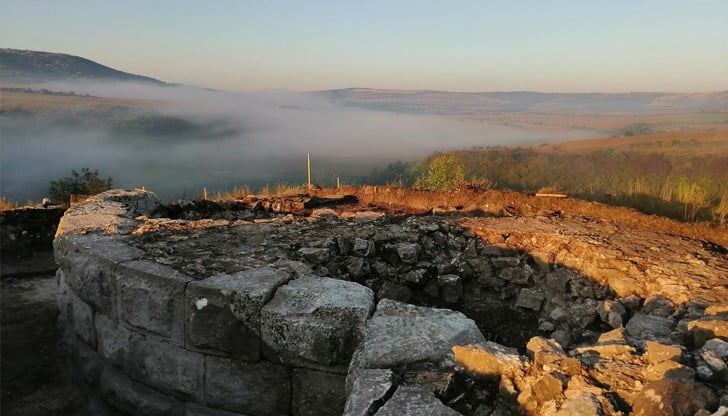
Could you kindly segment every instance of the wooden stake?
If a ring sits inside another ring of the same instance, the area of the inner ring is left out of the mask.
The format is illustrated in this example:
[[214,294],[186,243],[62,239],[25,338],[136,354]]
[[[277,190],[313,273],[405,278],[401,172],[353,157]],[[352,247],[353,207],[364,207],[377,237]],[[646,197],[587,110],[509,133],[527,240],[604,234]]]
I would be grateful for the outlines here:
[[310,152],[307,152],[307,170],[308,186],[309,191],[311,188],[311,163]]
[[206,188],[203,188],[203,200],[207,200],[208,199],[208,195],[207,190]]
[[340,187],[340,177],[337,176],[337,189],[341,188]]

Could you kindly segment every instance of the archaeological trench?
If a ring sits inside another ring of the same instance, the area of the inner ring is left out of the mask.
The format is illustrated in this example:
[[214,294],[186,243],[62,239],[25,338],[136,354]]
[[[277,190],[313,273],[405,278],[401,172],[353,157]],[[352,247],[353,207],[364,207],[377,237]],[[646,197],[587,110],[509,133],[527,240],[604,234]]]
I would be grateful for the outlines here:
[[[73,373],[86,390],[90,414],[169,415],[378,415],[728,415],[728,257],[723,243],[668,233],[650,226],[649,217],[636,213],[633,223],[538,207],[534,196],[512,205],[483,204],[467,207],[444,204],[407,211],[391,208],[417,192],[365,186],[349,196],[244,199],[233,201],[186,201],[164,206],[152,192],[113,190],[71,207],[61,220],[54,244],[58,273],[59,326]],[[612,209],[594,203],[594,210]]]

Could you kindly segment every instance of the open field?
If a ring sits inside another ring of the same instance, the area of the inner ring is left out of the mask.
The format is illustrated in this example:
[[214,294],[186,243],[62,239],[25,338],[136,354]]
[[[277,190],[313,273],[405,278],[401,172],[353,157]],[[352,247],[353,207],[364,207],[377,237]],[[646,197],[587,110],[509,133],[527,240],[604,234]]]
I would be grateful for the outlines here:
[[162,101],[118,98],[84,96],[82,95],[51,95],[36,93],[24,93],[1,91],[2,98],[0,101],[0,113],[19,112],[40,113],[62,111],[80,111],[123,106],[134,107],[155,107],[161,105]]

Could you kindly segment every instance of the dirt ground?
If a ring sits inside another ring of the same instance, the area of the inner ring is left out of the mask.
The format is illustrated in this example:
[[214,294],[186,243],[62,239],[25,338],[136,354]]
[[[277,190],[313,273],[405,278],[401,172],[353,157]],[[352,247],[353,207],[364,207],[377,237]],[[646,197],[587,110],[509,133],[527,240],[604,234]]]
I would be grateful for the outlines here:
[[39,267],[48,257],[48,253],[42,253],[38,258],[2,265],[1,292],[0,338],[1,350],[0,355],[1,379],[0,414],[7,416],[74,416],[84,414],[80,411],[82,395],[70,381],[60,346],[56,325],[58,310],[55,300],[56,278],[46,267]]

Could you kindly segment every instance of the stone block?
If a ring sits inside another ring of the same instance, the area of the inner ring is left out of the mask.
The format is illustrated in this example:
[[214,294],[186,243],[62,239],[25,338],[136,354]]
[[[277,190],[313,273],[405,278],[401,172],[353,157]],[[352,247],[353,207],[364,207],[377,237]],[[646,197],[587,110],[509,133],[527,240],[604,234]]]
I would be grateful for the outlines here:
[[420,249],[418,244],[414,243],[399,243],[396,248],[397,253],[402,261],[407,264],[413,264],[417,263]]
[[132,333],[129,329],[104,315],[97,314],[94,321],[95,326],[98,337],[98,353],[108,362],[121,367],[125,366],[128,361],[130,340]]
[[71,315],[73,323],[74,332],[93,349],[96,350],[96,333],[94,325],[93,312],[90,306],[83,301],[71,291],[69,291],[69,299],[71,303]]
[[523,367],[523,363],[516,349],[507,347],[488,341],[477,344],[464,346],[458,345],[452,348],[455,362],[470,372],[475,374],[479,377],[498,379],[503,375],[510,376],[521,374]]
[[289,414],[291,402],[290,369],[284,366],[267,363],[251,363],[219,357],[210,356],[206,357],[205,402],[212,406],[240,413],[267,416],[275,416]]
[[533,310],[537,312],[540,311],[542,305],[545,298],[544,295],[535,289],[525,288],[520,290],[515,303],[515,306]]
[[500,278],[507,281],[518,284],[527,284],[534,274],[533,270],[528,265],[521,267],[513,267],[502,269],[499,274]]
[[495,257],[491,259],[494,266],[499,269],[512,268],[518,267],[520,263],[520,259],[517,257]]
[[354,241],[352,250],[355,255],[362,257],[370,257],[376,254],[376,250],[374,241],[356,237]]
[[131,339],[129,354],[129,370],[132,378],[163,392],[176,395],[185,399],[189,398],[200,399],[204,376],[204,356],[155,339],[150,336],[146,337],[134,334]]
[[474,322],[461,313],[450,310],[415,306],[385,299],[378,303],[375,313],[367,323],[365,335],[352,358],[347,385],[352,385],[356,370],[372,368],[405,370],[418,363],[429,362],[436,366],[451,361],[453,357],[452,348],[457,345],[465,345],[482,343],[486,340]]
[[653,363],[657,363],[670,360],[679,362],[681,358],[682,352],[681,348],[676,345],[668,345],[649,340],[645,344],[645,356],[648,362]]
[[670,336],[672,332],[672,328],[674,324],[673,320],[669,318],[635,313],[633,317],[630,319],[625,328],[629,334],[635,337],[646,339],[662,339]]
[[67,345],[69,352],[69,359],[73,370],[73,375],[81,382],[88,385],[96,385],[99,379],[102,367],[102,361],[98,354],[84,342],[77,339]]
[[185,416],[185,407],[183,403],[175,398],[158,392],[142,384],[133,381],[124,373],[110,366],[106,365],[103,370],[99,384],[102,397],[115,408],[125,413],[132,414],[174,416]]
[[65,282],[74,293],[85,302],[91,305],[99,312],[110,316],[115,316],[116,284],[116,278],[112,271],[113,267],[101,261],[97,257],[92,256],[78,248],[76,251],[70,252],[62,258],[60,267],[64,272]]
[[665,379],[647,383],[635,397],[632,414],[636,416],[658,416],[691,415],[703,408],[709,408],[715,401],[715,397],[711,390],[704,386],[685,381],[670,379]]
[[708,316],[689,322],[688,325],[689,341],[691,341],[694,348],[697,349],[702,347],[707,340],[718,338],[728,341],[728,318],[717,316]]
[[326,365],[344,364],[348,362],[355,348],[362,336],[365,324],[374,306],[374,295],[370,289],[356,283],[321,277],[303,277],[279,288],[272,300],[264,306],[261,312],[261,332],[264,343],[274,351],[286,363],[314,363]]
[[344,409],[346,399],[345,392],[345,382],[346,376],[339,374],[334,374],[320,371],[305,369],[293,369],[292,374],[292,411],[294,416],[337,416],[341,415]]
[[442,289],[440,295],[445,302],[452,303],[459,301],[462,295],[463,289],[462,281],[461,277],[453,274],[445,274],[437,277],[438,286]]
[[461,416],[460,413],[444,405],[432,392],[407,386],[399,386],[393,395],[379,410],[376,414],[378,416],[418,416],[427,415],[450,416]]
[[176,345],[184,345],[184,293],[186,285],[192,279],[166,266],[146,260],[124,263],[119,269],[118,285],[119,289],[118,310],[119,317],[128,324],[167,338]]
[[381,369],[360,369],[352,381],[350,391],[347,397],[343,415],[346,416],[367,416],[372,414],[376,409],[376,405],[385,400],[385,396],[392,391],[394,386],[392,378],[393,374],[391,370]]
[[291,277],[287,272],[270,268],[262,268],[243,271],[230,275],[217,275],[204,280],[191,282],[187,287],[185,295],[186,337],[188,348],[219,354],[232,356],[250,361],[260,360],[261,343],[260,332],[260,313],[263,305],[270,300],[277,288],[289,281]]

